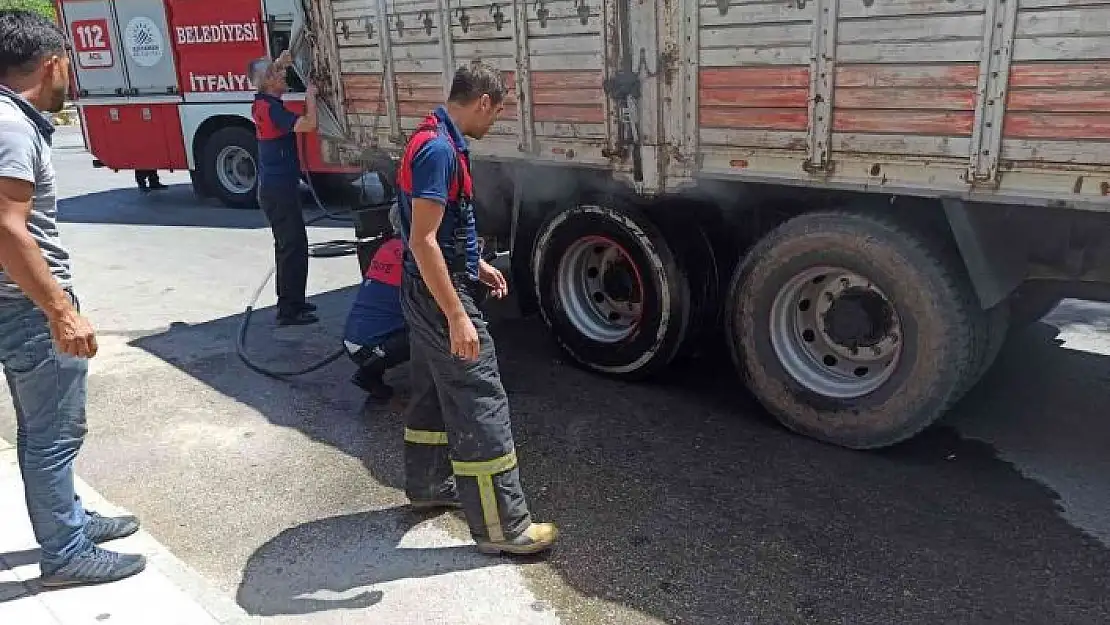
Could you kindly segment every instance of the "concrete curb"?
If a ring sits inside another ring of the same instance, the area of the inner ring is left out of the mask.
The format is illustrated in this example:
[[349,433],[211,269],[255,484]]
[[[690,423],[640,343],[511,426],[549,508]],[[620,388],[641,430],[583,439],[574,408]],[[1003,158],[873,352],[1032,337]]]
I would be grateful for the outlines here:
[[[123,541],[121,550],[144,553],[148,559],[148,570],[140,575],[159,575],[175,588],[189,601],[220,625],[250,625],[258,622],[258,617],[251,617],[231,599],[215,589],[198,573],[175,556],[144,529]],[[106,500],[80,478],[76,478],[75,485],[86,506],[103,514],[113,516],[128,513]],[[60,600],[56,594],[64,591],[53,591],[48,594],[36,595],[27,593],[39,602]],[[14,446],[0,437],[0,454],[13,453]],[[96,592],[99,588],[112,593],[111,584],[100,587],[83,587],[81,592]],[[76,622],[61,618],[47,607],[62,625],[69,625]],[[28,589],[32,588],[35,582],[24,578],[23,582]],[[5,562],[4,568],[13,571]]]

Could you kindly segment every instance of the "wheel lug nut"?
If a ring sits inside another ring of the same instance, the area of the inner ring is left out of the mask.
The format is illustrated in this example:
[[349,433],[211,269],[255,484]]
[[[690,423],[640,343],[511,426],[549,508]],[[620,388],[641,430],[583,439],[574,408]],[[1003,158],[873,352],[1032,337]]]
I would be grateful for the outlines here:
[[848,278],[842,278],[841,277],[840,282],[841,287],[846,289],[850,286],[850,282]]
[[879,356],[883,353],[880,347],[876,345],[872,347],[872,352],[875,356]]

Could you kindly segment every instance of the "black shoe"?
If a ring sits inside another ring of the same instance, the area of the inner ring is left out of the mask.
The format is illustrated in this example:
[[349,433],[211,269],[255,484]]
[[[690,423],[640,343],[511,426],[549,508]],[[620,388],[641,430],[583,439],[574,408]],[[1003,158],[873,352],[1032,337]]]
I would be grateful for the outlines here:
[[123,554],[94,547],[88,551],[71,559],[68,563],[54,570],[43,569],[40,583],[47,588],[103,583],[121,580],[141,572],[146,567],[146,557],[135,554]]
[[371,398],[380,401],[387,401],[392,398],[394,391],[392,387],[382,381],[380,374],[376,377],[374,373],[360,368],[351,378],[351,382],[370,395]]
[[137,189],[141,192],[139,193],[145,194],[149,193],[151,189],[145,185],[140,185]]
[[158,181],[153,181],[155,182],[151,182],[149,186],[150,190],[165,190],[169,188],[168,186]]
[[139,530],[140,524],[136,516],[107,517],[90,511],[86,513],[89,518],[85,530],[85,534],[93,543],[98,544],[130,536]]
[[313,304],[309,302],[305,302],[300,305],[300,309],[304,311],[311,312],[316,312],[318,309],[317,305]]
[[416,510],[424,510],[438,508],[442,508],[457,509],[462,508],[462,504],[458,497],[456,488],[454,478],[450,478],[438,491],[433,497],[424,498],[409,496],[410,507]]
[[302,310],[290,315],[278,315],[277,322],[278,326],[309,325],[317,323],[319,319],[314,313]]

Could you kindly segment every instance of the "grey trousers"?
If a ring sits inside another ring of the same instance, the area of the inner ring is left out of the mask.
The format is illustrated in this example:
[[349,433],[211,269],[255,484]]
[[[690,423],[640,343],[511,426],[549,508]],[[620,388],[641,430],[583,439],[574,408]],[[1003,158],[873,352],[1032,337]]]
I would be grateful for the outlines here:
[[516,538],[532,523],[520,479],[511,427],[508,399],[500,379],[496,351],[485,320],[473,299],[474,284],[460,283],[456,288],[464,306],[476,328],[481,347],[477,361],[464,361],[451,354],[447,321],[423,281],[405,274],[402,289],[402,306],[410,334],[412,395],[405,413],[405,448],[406,492],[411,500],[441,499],[457,492],[474,539],[498,541]]

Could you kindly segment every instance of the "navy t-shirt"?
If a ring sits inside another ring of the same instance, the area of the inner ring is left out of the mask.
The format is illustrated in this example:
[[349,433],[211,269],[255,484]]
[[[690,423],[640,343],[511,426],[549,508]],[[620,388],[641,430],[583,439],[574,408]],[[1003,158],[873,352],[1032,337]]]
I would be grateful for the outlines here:
[[277,186],[294,188],[298,185],[300,176],[300,166],[296,138],[293,128],[299,116],[287,109],[279,97],[263,93],[256,93],[252,108],[252,116],[255,124],[258,143],[258,177],[260,186],[271,187]]
[[[398,192],[399,215],[402,223],[402,235],[408,248],[411,224],[412,198],[432,200],[446,207],[442,222],[437,232],[440,247],[449,266],[454,256],[454,232],[459,214],[455,203],[448,203],[448,193],[451,182],[456,176],[457,160],[455,149],[461,154],[469,154],[467,142],[450,119],[444,107],[439,106],[434,113],[439,120],[439,135],[425,144],[414,156],[411,164],[413,189],[412,197],[403,191]],[[479,251],[476,222],[471,210],[466,225],[467,237],[466,270],[471,279],[478,280]],[[406,272],[413,276],[419,276],[419,270],[411,253],[406,253],[404,265]]]

